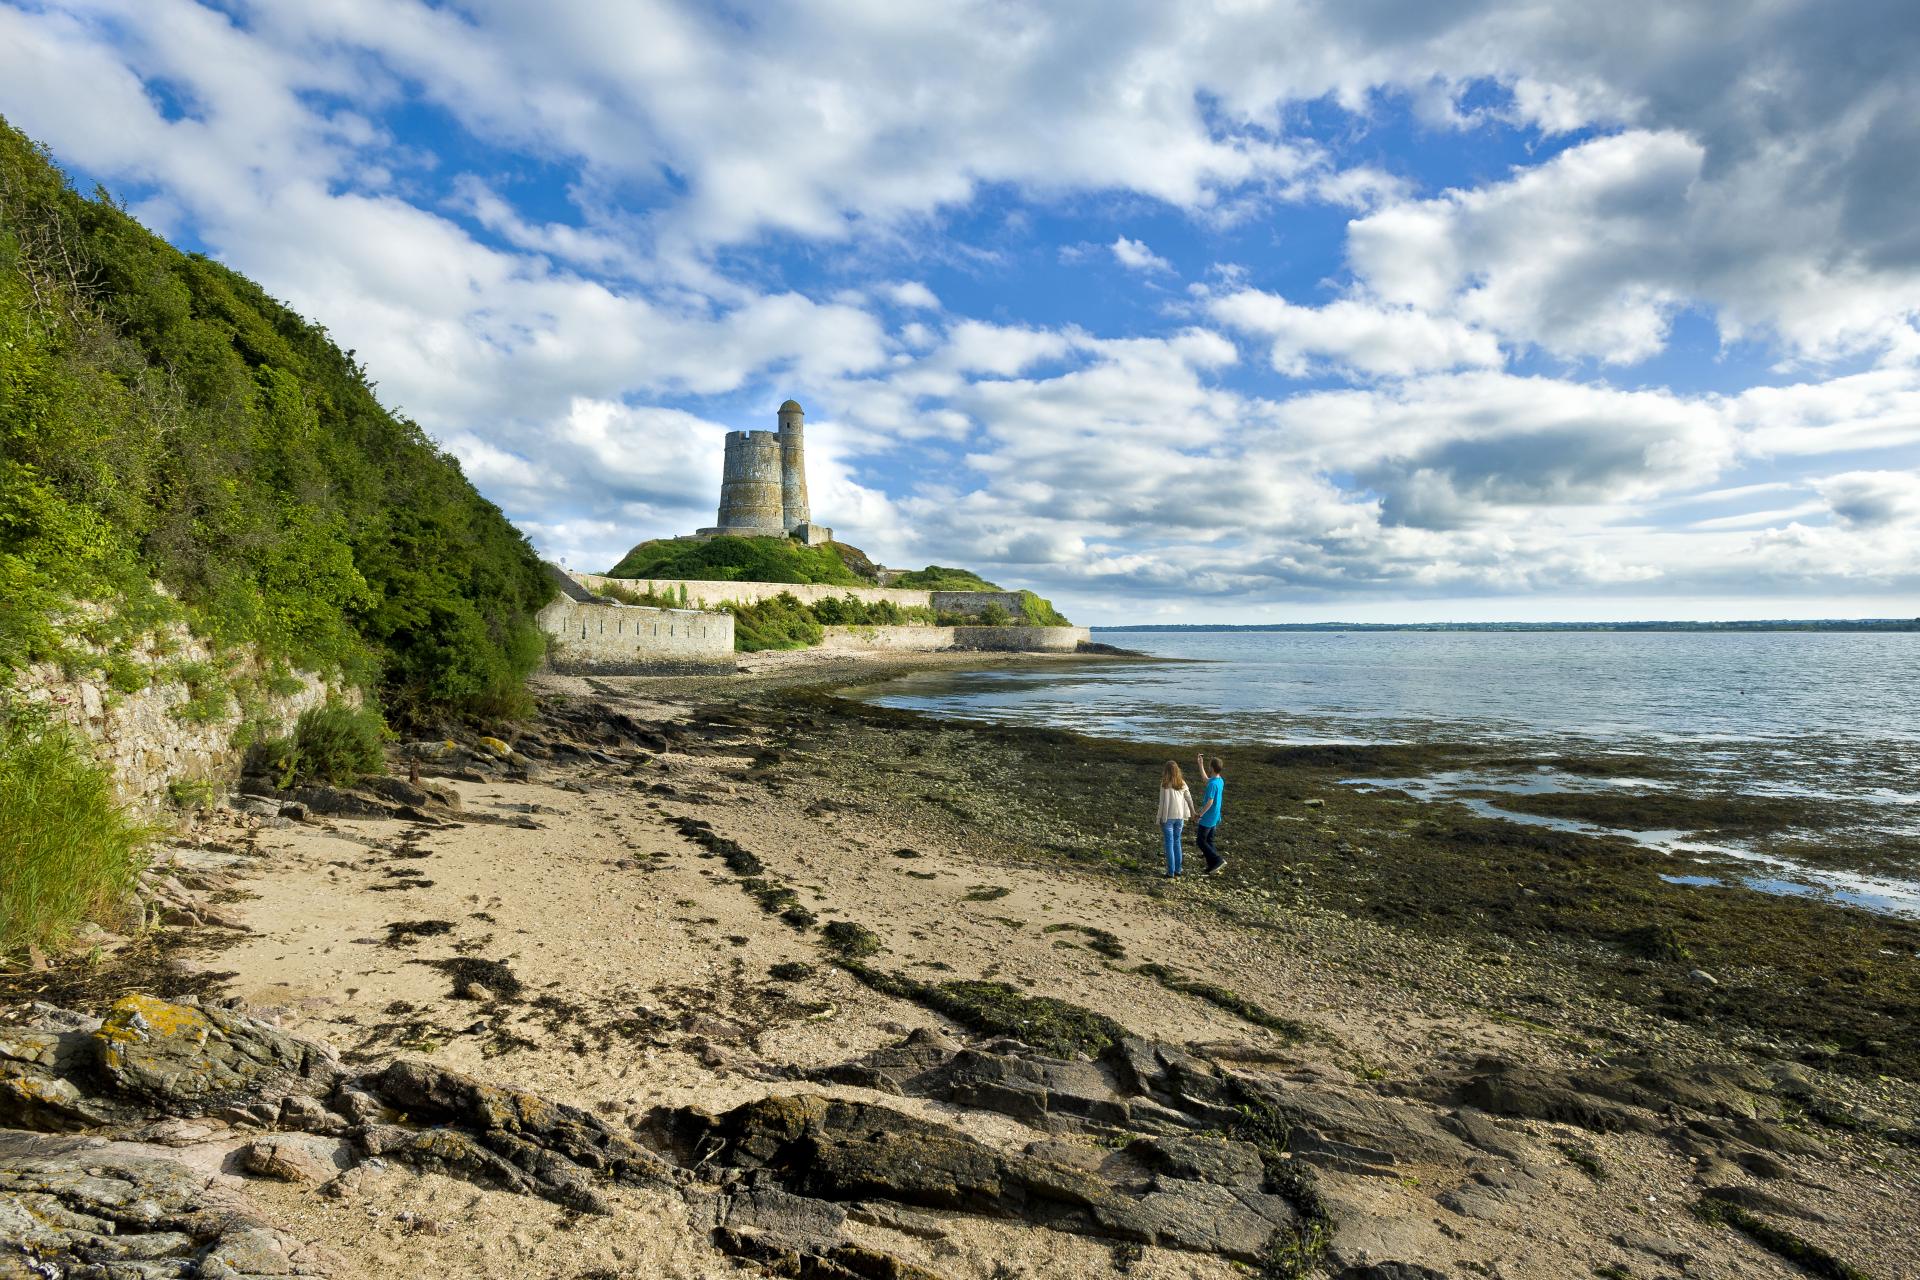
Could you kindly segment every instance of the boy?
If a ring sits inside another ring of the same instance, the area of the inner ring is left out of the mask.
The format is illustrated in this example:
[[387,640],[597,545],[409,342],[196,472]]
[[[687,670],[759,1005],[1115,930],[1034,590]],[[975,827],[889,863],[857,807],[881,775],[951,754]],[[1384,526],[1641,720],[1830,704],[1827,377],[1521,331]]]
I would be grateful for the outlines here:
[[1197,844],[1205,859],[1204,874],[1213,875],[1225,867],[1226,859],[1218,854],[1216,847],[1217,829],[1222,816],[1224,799],[1224,764],[1219,756],[1208,757],[1196,756],[1202,776],[1206,781],[1203,799],[1197,815]]

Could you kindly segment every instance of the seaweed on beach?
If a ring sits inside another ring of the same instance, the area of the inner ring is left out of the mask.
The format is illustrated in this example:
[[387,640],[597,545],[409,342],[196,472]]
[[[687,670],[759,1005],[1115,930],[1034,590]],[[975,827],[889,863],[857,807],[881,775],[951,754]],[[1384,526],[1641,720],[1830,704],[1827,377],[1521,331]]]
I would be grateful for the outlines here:
[[1730,1226],[1772,1253],[1810,1275],[1826,1280],[1875,1280],[1870,1274],[1840,1259],[1825,1249],[1734,1204],[1703,1196],[1694,1206],[1694,1211],[1703,1221]]
[[454,979],[451,998],[474,1000],[490,998],[514,1000],[523,992],[523,985],[503,961],[464,956],[447,959],[415,960],[409,962],[440,970]]
[[1849,806],[1815,802],[1801,797],[1736,795],[1692,795],[1667,791],[1644,792],[1608,790],[1537,792],[1521,794],[1500,793],[1489,798],[1495,806],[1518,813],[1562,819],[1625,830],[1663,830],[1759,833],[1834,824]]
[[931,983],[865,965],[854,959],[840,958],[839,966],[871,989],[886,995],[911,1000],[947,1017],[974,1032],[989,1036],[1010,1036],[1050,1055],[1068,1057],[1081,1053],[1095,1056],[1131,1034],[1114,1020],[1079,1005],[1050,997],[1026,995],[1008,984],[989,980],[959,980]]
[[1065,932],[1076,932],[1087,938],[1086,946],[1100,955],[1116,960],[1124,958],[1127,954],[1125,946],[1119,937],[1110,931],[1094,926],[1065,922],[1048,925],[1041,931],[1046,934],[1055,934]]
[[[1762,893],[1737,880],[1709,890],[1661,879],[1689,865],[1622,837],[1601,837],[1476,815],[1459,805],[1338,785],[1344,777],[1418,773],[1442,764],[1543,763],[1588,776],[1651,776],[1646,760],[1591,751],[1518,755],[1442,745],[1328,746],[1226,750],[1229,802],[1221,839],[1233,870],[1195,896],[1194,908],[1230,910],[1239,919],[1285,929],[1287,903],[1347,915],[1552,968],[1551,980],[1719,1034],[1760,1033],[1783,1042],[1785,1053],[1849,1073],[1920,1078],[1920,1037],[1898,1033],[1920,1001],[1920,921],[1866,912],[1819,899]],[[956,837],[981,856],[1071,863],[1145,890],[1159,861],[1157,833],[1131,818],[1163,762],[1187,748],[1076,735],[1059,730],[955,723],[839,698],[826,688],[786,690],[754,707],[831,779],[858,779],[863,792]],[[964,797],[1020,786],[1049,816],[1038,831],[1024,810],[963,803],[968,819],[956,829],[950,806],[929,807],[923,798],[931,787]],[[1710,973],[1714,985],[1688,979],[1692,967]],[[1621,964],[1623,948],[1647,962]]]
[[1304,1041],[1314,1035],[1314,1029],[1305,1023],[1276,1014],[1218,984],[1203,980],[1188,978],[1161,964],[1149,963],[1138,966],[1133,972],[1154,979],[1167,989],[1195,997],[1233,1014],[1243,1020],[1271,1031],[1292,1042]]

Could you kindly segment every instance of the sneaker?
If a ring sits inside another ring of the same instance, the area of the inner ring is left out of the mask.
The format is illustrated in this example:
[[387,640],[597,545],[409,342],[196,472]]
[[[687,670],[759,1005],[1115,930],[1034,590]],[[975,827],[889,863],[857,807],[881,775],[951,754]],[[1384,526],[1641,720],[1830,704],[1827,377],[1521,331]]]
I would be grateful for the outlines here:
[[1227,865],[1227,860],[1223,858],[1213,865],[1206,868],[1204,874],[1210,876],[1217,874]]

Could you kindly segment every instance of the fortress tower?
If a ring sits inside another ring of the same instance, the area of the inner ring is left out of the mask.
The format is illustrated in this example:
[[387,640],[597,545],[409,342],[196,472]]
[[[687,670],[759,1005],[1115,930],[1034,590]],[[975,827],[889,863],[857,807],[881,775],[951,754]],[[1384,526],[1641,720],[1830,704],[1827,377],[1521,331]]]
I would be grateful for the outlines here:
[[810,522],[804,459],[804,411],[797,401],[789,399],[780,406],[777,417],[782,469],[782,503],[784,529],[789,532]]
[[716,527],[699,530],[699,536],[727,535],[761,537],[796,537],[811,546],[832,540],[832,531],[812,524],[805,475],[804,442],[804,411],[796,401],[789,400],[781,405],[777,415],[778,431],[736,431],[726,434],[721,494]]

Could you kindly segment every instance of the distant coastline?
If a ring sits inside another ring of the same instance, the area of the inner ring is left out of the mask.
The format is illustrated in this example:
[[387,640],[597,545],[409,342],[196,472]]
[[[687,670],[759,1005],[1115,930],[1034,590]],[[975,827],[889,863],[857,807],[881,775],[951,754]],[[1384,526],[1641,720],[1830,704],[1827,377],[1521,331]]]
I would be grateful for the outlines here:
[[1221,632],[1332,632],[1443,631],[1466,632],[1920,632],[1920,619],[1883,618],[1879,619],[1802,619],[1701,622],[1689,621],[1557,622],[1472,622],[1380,623],[1340,622],[1249,624],[1131,624],[1092,626],[1091,632],[1176,633]]

